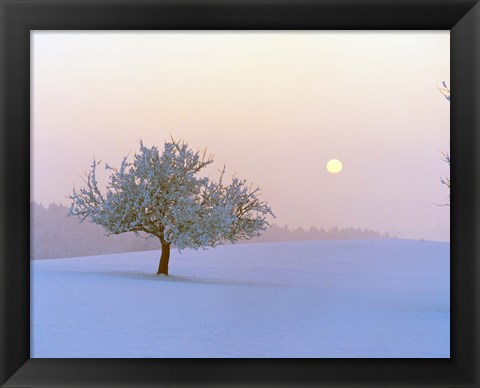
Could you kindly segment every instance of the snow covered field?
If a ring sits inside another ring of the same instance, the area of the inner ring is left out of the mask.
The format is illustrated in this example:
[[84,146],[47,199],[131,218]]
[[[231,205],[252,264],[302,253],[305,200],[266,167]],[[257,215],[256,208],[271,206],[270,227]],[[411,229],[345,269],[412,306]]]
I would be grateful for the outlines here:
[[63,259],[35,260],[31,262],[32,274],[31,357],[41,357],[342,357],[426,357],[430,358],[449,357],[450,328],[449,243],[391,240],[324,241],[245,244],[223,246],[203,251],[172,251],[169,277],[155,276],[160,252],[152,251]]

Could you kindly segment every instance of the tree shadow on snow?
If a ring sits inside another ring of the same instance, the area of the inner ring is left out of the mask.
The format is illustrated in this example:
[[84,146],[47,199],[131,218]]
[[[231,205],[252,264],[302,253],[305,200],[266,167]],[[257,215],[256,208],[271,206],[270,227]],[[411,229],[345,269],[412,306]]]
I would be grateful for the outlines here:
[[100,274],[105,275],[147,281],[155,281],[159,283],[170,283],[199,284],[220,285],[243,286],[266,287],[283,287],[286,285],[265,282],[257,281],[245,281],[228,279],[208,278],[204,278],[188,276],[172,275],[164,276],[166,275],[158,275],[153,273],[139,272],[126,272],[117,271],[113,272],[104,272]]

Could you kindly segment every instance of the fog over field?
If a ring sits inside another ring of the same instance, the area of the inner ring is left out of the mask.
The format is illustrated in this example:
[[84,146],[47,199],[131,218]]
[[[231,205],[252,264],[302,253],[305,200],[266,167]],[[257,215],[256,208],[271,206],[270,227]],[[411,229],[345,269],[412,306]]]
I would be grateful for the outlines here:
[[[31,205],[31,259],[45,259],[95,255],[107,253],[114,253],[140,251],[159,249],[160,243],[156,237],[142,234],[143,238],[137,236],[132,232],[115,235],[108,235],[102,227],[87,220],[81,222],[75,217],[67,217],[67,207],[59,204],[50,204],[47,208],[34,202]],[[326,240],[371,239],[390,238],[389,234],[383,234],[376,231],[358,228],[350,228],[340,229],[336,227],[328,230],[322,228],[312,227],[307,229],[284,226],[280,227],[273,223],[268,229],[259,236],[249,240],[242,240],[237,243],[247,243],[285,241]]]
[[31,356],[38,358],[147,358],[262,357],[285,358],[450,358],[450,209],[449,205],[450,79],[450,31],[31,31]]

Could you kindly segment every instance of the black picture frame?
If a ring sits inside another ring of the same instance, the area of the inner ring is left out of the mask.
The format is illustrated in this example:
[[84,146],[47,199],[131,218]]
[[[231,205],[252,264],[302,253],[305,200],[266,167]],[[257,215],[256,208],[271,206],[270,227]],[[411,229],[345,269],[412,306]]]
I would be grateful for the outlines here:
[[[1,145],[0,202],[0,288],[1,292],[0,383],[2,387],[64,387],[229,386],[328,387],[333,386],[354,387],[479,387],[479,305],[479,277],[480,89],[480,4],[471,0],[317,0],[226,1],[116,0],[0,0],[1,55],[0,104]],[[29,351],[30,335],[30,241],[30,30],[82,30],[220,30],[224,29],[271,30],[451,30],[451,181],[451,359],[30,359]]]

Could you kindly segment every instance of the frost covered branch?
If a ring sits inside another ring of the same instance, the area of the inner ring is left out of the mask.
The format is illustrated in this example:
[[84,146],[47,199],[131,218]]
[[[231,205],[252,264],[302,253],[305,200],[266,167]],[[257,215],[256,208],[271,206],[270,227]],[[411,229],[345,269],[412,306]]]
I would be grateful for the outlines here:
[[[445,97],[450,103],[450,90],[447,86],[445,82],[444,81],[442,82],[443,88],[437,88]],[[450,155],[449,153],[445,151],[441,151],[442,155],[442,160],[446,162],[450,167],[451,158],[450,160]],[[451,184],[450,179],[447,175],[445,178],[441,177],[440,178],[441,183],[447,186],[450,191],[450,186]],[[441,206],[448,206],[451,204],[450,203],[447,204]],[[449,196],[449,202],[450,202],[450,194]]]

